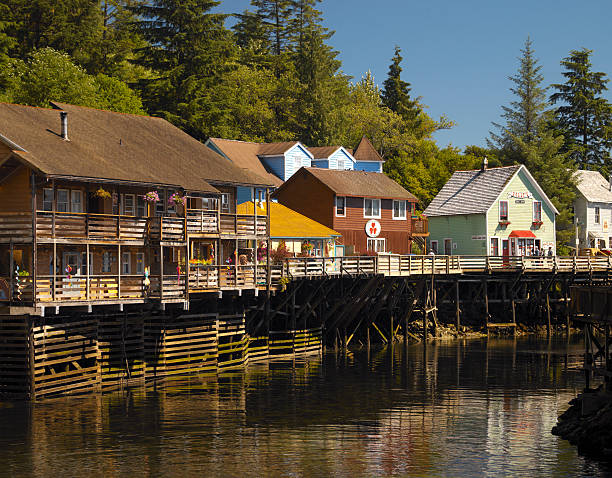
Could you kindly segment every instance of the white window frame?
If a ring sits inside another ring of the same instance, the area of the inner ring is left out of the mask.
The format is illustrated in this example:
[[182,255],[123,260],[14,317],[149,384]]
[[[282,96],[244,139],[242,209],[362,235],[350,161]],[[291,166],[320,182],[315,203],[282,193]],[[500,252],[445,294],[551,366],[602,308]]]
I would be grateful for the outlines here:
[[[532,218],[533,222],[542,222],[542,202],[540,201],[534,201],[533,204],[532,213],[533,217]],[[539,204],[539,217],[536,217],[536,205]]]
[[600,224],[600,216],[601,218],[600,211],[600,207],[596,206],[594,208],[594,223],[596,224]]
[[225,213],[229,213],[230,211],[230,203],[229,198],[230,200],[230,194],[228,193],[222,193],[221,196],[221,212]]
[[[371,218],[380,219],[381,217],[381,199],[379,198],[364,198],[363,203],[363,217],[366,218]],[[367,201],[372,201],[372,214],[367,216],[366,211],[366,207]],[[374,214],[374,205],[376,201],[378,204],[378,215]]]
[[81,270],[83,275],[93,275],[93,254],[91,251],[89,254],[89,259],[87,263],[86,264],[84,260],[86,256],[86,252],[83,252],[81,256]]
[[[396,220],[406,220],[407,218],[407,201],[405,200],[393,200],[392,209],[393,207],[393,219]],[[400,205],[399,210],[400,215],[396,216],[396,211],[395,207],[397,203],[398,204]],[[403,217],[401,214],[401,206],[403,203]]]
[[[43,199],[42,210],[45,211],[53,211],[54,193],[54,189],[52,188],[43,188]],[[50,201],[49,199],[45,199],[46,193],[50,193]]]
[[[430,240],[430,250],[434,252],[434,254],[439,254],[439,241],[437,240]],[[435,244],[435,248],[434,246]]]
[[[130,275],[131,273],[131,253],[128,251],[123,251],[121,255],[121,274],[124,275]],[[127,262],[126,260],[127,257]]]
[[81,271],[81,253],[72,251],[68,251],[63,253],[62,261],[63,267],[62,271],[62,275],[67,275],[66,269],[70,262],[69,258],[74,258],[75,263],[74,264],[74,268],[69,275],[74,276],[80,275]]
[[[70,203],[70,211],[74,213],[83,213],[83,192],[80,190],[71,190]],[[78,197],[78,202],[77,200]]]
[[136,260],[136,274],[140,275],[144,274],[145,265],[144,260],[145,262],[145,255],[143,252],[139,252],[135,254]]
[[[135,194],[122,194],[121,197],[121,208],[120,206],[121,215],[131,216],[135,216],[136,212],[136,199]],[[129,209],[127,206],[127,202],[128,198],[131,199],[131,206]]]
[[[57,212],[70,212],[70,190],[68,189],[58,189],[57,191],[57,195],[56,202]],[[60,196],[61,194],[65,194],[66,201],[60,201]]]
[[[346,217],[346,196],[336,196],[335,207],[335,213],[336,217]],[[343,212],[341,215],[338,211],[338,202],[341,198],[343,201]]]
[[386,252],[386,239],[384,238],[367,238],[367,250],[379,253],[383,253]]
[[[509,221],[509,201],[505,200],[500,200],[499,203],[499,221]],[[505,203],[506,205],[506,217],[504,218],[502,218],[502,203]]]

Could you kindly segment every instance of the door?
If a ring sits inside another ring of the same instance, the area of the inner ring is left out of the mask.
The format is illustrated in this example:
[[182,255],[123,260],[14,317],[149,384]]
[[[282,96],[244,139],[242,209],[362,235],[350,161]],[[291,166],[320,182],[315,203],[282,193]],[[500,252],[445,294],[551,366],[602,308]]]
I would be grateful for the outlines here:
[[509,265],[509,257],[510,253],[509,246],[509,240],[507,239],[503,239],[502,242],[502,251],[503,261],[504,265]]
[[444,254],[449,256],[452,255],[452,239],[444,239]]

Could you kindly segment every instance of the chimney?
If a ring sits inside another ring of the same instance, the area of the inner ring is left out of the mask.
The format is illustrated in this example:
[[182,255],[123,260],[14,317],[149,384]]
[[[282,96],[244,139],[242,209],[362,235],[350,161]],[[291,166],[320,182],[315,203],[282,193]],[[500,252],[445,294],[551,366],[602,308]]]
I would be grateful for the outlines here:
[[68,134],[68,121],[67,119],[68,113],[64,111],[60,111],[61,125],[61,136],[63,140],[68,141],[69,141]]
[[488,163],[488,159],[485,157],[484,156],[481,167],[481,171],[485,171],[487,169]]

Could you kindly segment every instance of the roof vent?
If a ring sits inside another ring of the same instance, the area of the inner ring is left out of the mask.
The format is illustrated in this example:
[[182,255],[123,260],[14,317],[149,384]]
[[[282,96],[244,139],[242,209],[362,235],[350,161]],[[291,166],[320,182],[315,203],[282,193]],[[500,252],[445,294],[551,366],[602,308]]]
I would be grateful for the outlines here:
[[481,167],[481,171],[483,171],[487,170],[488,164],[488,159],[485,157],[484,156]]
[[67,118],[68,114],[65,110],[60,112],[61,126],[61,136],[63,140],[68,141],[69,141],[68,134],[68,122]]

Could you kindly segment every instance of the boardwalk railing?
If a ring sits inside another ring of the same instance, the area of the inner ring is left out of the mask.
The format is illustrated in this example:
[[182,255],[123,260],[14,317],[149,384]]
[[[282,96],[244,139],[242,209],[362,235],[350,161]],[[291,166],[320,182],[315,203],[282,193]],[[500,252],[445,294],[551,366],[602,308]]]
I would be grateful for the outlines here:
[[146,287],[144,275],[38,275],[34,284],[32,276],[0,277],[0,301],[9,301],[14,303],[63,304],[88,302],[97,303],[152,299],[159,300],[185,300],[188,293],[201,293],[219,290],[250,289],[266,287],[269,275],[272,287],[283,287],[289,281],[302,278],[381,276],[398,277],[459,274],[466,273],[501,273],[508,272],[531,273],[544,272],[583,273],[612,271],[612,257],[596,256],[563,257],[453,256],[429,255],[425,256],[382,254],[375,256],[316,257],[288,258],[281,262],[270,264],[269,269],[266,264],[232,265],[190,265],[189,274],[163,275],[152,275]]

